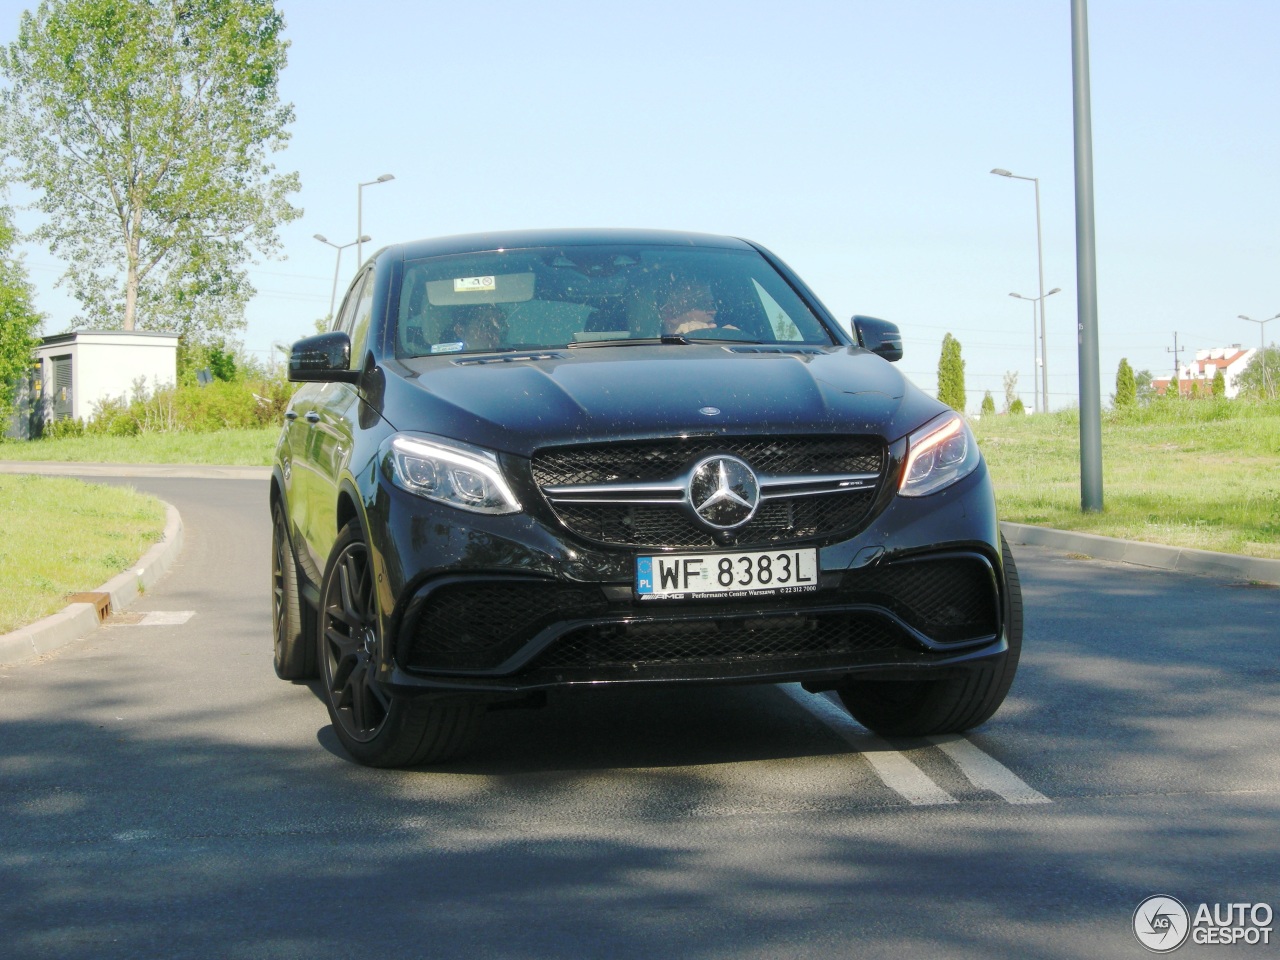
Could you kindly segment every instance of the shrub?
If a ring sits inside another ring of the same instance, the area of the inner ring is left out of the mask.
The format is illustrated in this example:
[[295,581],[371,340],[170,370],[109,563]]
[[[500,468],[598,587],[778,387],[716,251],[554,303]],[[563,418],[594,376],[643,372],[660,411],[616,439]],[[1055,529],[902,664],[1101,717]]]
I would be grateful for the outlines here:
[[230,428],[256,428],[280,423],[295,386],[280,377],[259,381],[215,381],[204,386],[189,384],[163,388],[149,396],[144,384],[134,384],[134,399],[111,398],[98,402],[87,425],[78,420],[62,420],[46,426],[43,436],[53,438],[84,435],[135,436],[142,433],[183,432],[203,433]]

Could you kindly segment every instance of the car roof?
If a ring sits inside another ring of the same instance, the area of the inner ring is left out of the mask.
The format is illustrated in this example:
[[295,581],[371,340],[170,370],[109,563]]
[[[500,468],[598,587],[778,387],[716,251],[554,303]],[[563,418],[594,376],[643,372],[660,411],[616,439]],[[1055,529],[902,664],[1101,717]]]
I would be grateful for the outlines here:
[[499,231],[441,237],[390,245],[379,251],[375,256],[387,253],[396,259],[412,260],[452,254],[481,252],[490,250],[553,246],[584,246],[614,244],[713,247],[735,249],[753,249],[752,245],[743,240],[731,237],[689,232],[640,229],[611,229],[601,228]]

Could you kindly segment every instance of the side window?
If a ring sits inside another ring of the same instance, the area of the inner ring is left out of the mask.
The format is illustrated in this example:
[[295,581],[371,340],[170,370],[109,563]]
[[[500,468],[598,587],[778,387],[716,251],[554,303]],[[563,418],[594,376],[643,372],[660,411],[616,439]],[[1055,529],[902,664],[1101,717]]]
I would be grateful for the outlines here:
[[351,361],[354,368],[359,368],[362,364],[372,316],[373,294],[375,284],[372,278],[372,271],[367,271],[358,297],[354,297],[355,303],[352,322],[349,329],[352,347],[351,352]]
[[354,282],[342,304],[337,320],[333,328],[333,332],[346,332],[350,337],[357,305],[360,299],[361,293],[365,278],[361,277]]
[[767,317],[774,336],[777,341],[800,341],[804,339],[797,325],[786,312],[766,290],[757,282],[753,279],[754,288]]

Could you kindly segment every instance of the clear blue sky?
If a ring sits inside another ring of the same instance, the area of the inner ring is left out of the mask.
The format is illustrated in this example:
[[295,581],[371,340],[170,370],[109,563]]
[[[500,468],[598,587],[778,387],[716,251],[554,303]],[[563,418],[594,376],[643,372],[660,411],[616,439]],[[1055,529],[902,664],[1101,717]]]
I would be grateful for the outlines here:
[[[491,229],[569,226],[638,226],[728,233],[758,240],[792,264],[837,315],[870,314],[896,321],[904,331],[907,375],[932,393],[942,337],[949,331],[962,342],[971,412],[989,388],[1000,404],[1004,372],[1018,371],[1020,396],[1032,406],[1032,306],[1007,294],[1037,295],[1034,185],[988,174],[994,166],[1041,179],[1045,288],[1063,288],[1047,301],[1049,386],[1053,408],[1073,405],[1077,397],[1075,231],[1069,0],[798,0],[789,4],[684,0],[625,4],[587,0],[339,3],[283,2],[292,46],[282,94],[297,106],[293,140],[277,166],[301,172],[303,218],[282,232],[287,260],[264,262],[252,274],[260,293],[249,307],[244,346],[265,358],[274,342],[304,336],[327,310],[336,255],[311,237],[356,239],[357,183],[391,172],[395,181],[364,189],[365,255],[387,242]],[[1189,349],[1259,342],[1259,328],[1235,317],[1280,313],[1280,7],[1278,0],[1094,0],[1089,4],[1102,386],[1106,403],[1120,358],[1164,376],[1172,368],[1174,335]],[[52,286],[61,269],[47,250],[29,250],[27,262],[50,333],[64,328],[75,307]],[[23,3],[0,0],[0,42],[11,42]],[[343,255],[341,285],[356,267],[353,247]]]

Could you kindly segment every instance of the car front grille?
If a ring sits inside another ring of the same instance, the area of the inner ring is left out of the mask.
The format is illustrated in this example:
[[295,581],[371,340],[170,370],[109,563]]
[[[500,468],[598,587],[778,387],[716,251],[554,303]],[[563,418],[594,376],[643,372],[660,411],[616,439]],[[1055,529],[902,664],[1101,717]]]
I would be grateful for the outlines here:
[[[691,438],[551,448],[537,452],[532,459],[533,478],[558,519],[573,533],[599,543],[654,549],[700,549],[731,545],[740,549],[850,533],[865,520],[883,480],[887,459],[884,445],[880,438],[828,436],[791,438]],[[753,518],[730,532],[714,530],[697,517],[685,495],[688,473],[703,458],[718,454],[741,458],[775,493],[766,494]],[[627,485],[667,485],[661,494],[626,490]]]
[[847,600],[874,603],[892,611],[915,629],[937,643],[959,643],[994,634],[999,626],[998,601],[995,572],[986,561],[974,555],[964,554],[942,557],[931,557],[846,572],[840,590]]
[[409,631],[403,633],[397,659],[411,670],[492,669],[504,662],[547,626],[561,622],[602,616],[608,607],[599,588],[562,585],[541,580],[532,579],[520,581],[457,581],[430,592]]
[[530,670],[567,671],[664,666],[704,667],[714,665],[725,667],[767,662],[774,664],[792,659],[846,658],[869,652],[892,650],[901,646],[904,634],[886,619],[863,614],[827,613],[810,615],[729,618],[680,622],[660,622],[582,627],[566,635],[532,665]]

